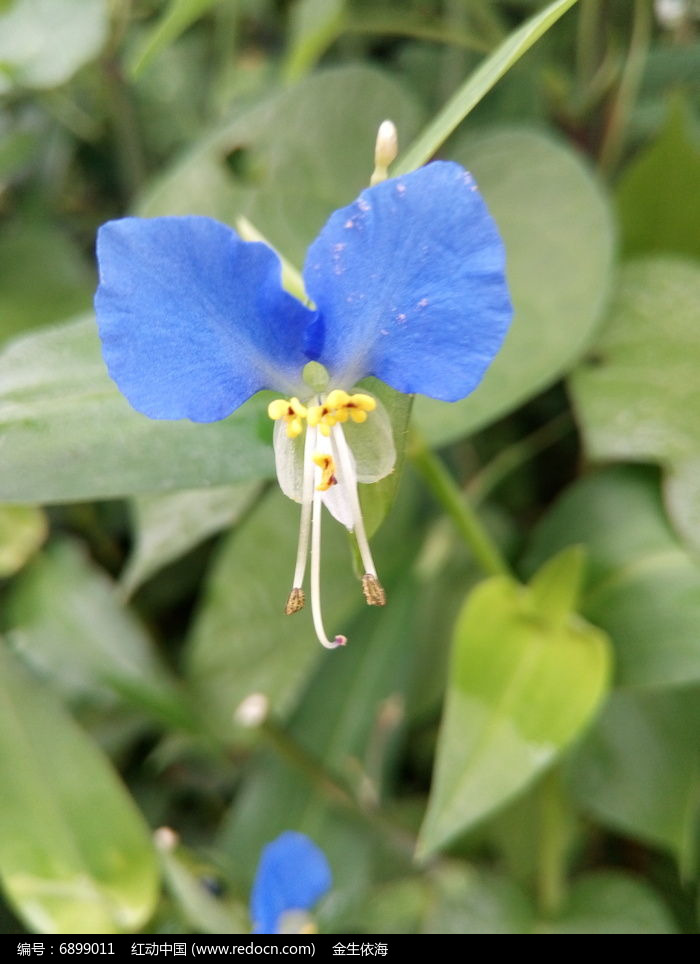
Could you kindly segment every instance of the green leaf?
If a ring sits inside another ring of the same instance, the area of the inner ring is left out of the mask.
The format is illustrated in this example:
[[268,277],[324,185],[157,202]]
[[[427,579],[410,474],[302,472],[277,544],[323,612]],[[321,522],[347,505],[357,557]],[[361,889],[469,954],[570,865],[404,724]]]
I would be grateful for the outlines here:
[[671,851],[678,859],[685,876],[691,877],[696,867],[696,835],[700,778],[697,735],[700,731],[700,690],[695,686],[659,692],[619,692],[613,695],[596,725],[570,763],[569,780],[572,791],[581,806],[606,826]]
[[562,915],[555,923],[546,925],[542,928],[546,933],[561,934],[612,934],[629,935],[674,934],[678,932],[669,912],[653,889],[642,881],[622,873],[598,872],[579,878],[573,885]]
[[532,130],[505,128],[463,142],[451,154],[472,171],[503,236],[507,254],[507,272],[515,313],[509,336],[481,384],[467,399],[450,404],[418,396],[413,410],[421,431],[431,444],[440,445],[453,441],[511,411],[566,372],[588,347],[607,300],[613,261],[614,234],[607,200],[593,176],[570,148]]
[[0,647],[0,770],[3,786],[0,831],[0,875],[7,898],[31,930],[41,933],[66,934],[137,933],[153,912],[157,894],[157,867],[148,829],[105,757],[66,714],[49,691],[30,678],[5,648]]
[[0,468],[0,502],[63,502],[117,497],[130,494],[223,484],[269,477],[274,473],[271,443],[271,424],[266,414],[266,399],[258,396],[222,422],[204,424],[152,420],[134,411],[111,382],[102,363],[96,325],[90,318],[17,339],[0,356],[0,429],[4,454]]
[[700,365],[700,340],[698,336],[697,307],[700,302],[700,265],[667,255],[638,259],[624,266],[610,316],[596,344],[595,355],[577,369],[571,379],[571,389],[590,458],[604,460],[656,461],[673,474],[673,498],[668,502],[676,525],[693,545],[700,545],[697,521],[700,504],[700,478],[695,470],[700,450],[700,390],[696,373]]
[[392,174],[406,173],[427,162],[461,122],[497,82],[557,20],[573,6],[576,0],[555,0],[509,35],[495,51],[489,55],[443,108],[407,151],[403,153],[392,170]]
[[474,868],[442,861],[428,876],[400,879],[371,890],[362,915],[363,931],[371,934],[394,933],[449,934],[471,935],[482,934],[519,934],[530,933],[533,921],[533,911],[528,900],[515,884],[492,873],[484,873]]
[[140,215],[195,214],[208,215],[233,224],[238,216],[245,215],[270,243],[297,266],[304,263],[307,248],[334,209],[350,203],[368,183],[373,166],[375,140],[378,126],[388,116],[395,121],[402,137],[412,136],[420,121],[420,111],[415,102],[391,77],[367,66],[352,66],[319,71],[300,83],[272,95],[196,145],[189,155],[155,184],[139,205]]
[[700,681],[700,565],[671,529],[662,505],[657,471],[635,466],[608,468],[573,485],[539,524],[526,559],[526,568],[530,570],[574,540],[585,543],[588,554],[588,577],[581,601],[581,612],[608,633],[614,646],[617,681],[620,686],[661,686]]
[[296,81],[308,73],[323,53],[333,42],[342,30],[345,0],[297,0],[290,12],[290,33],[289,48],[284,66],[284,75],[288,81]]
[[631,162],[620,179],[617,190],[617,199],[621,225],[622,243],[626,254],[637,254],[660,250],[700,257],[700,192],[691,186],[700,184],[700,146],[694,135],[689,109],[679,97],[672,102],[666,122],[654,143]]
[[37,672],[53,681],[65,696],[74,701],[88,700],[108,704],[125,698],[176,725],[187,720],[186,708],[174,682],[156,656],[151,641],[134,616],[118,602],[114,588],[105,574],[92,564],[76,544],[65,542],[53,545],[22,573],[8,596],[6,622],[10,629],[7,638]]
[[[264,692],[276,713],[285,714],[294,703],[304,682],[323,652],[314,635],[309,609],[287,617],[283,610],[294,572],[299,522],[299,507],[275,489],[265,498],[225,542],[207,581],[204,596],[188,644],[188,676],[198,701],[210,721],[212,731],[223,742],[242,735],[240,728],[234,729],[232,714],[241,701],[251,693]],[[363,601],[360,584],[352,574],[352,559],[345,530],[326,517],[323,535],[322,564],[322,589],[325,622],[331,634],[344,630],[344,622]]]
[[12,505],[4,506],[0,505],[0,578],[5,578],[20,570],[42,544],[47,536],[48,526],[45,514],[39,509],[33,506]]
[[89,308],[94,290],[94,277],[77,246],[61,231],[47,224],[34,223],[25,220],[6,223],[0,233],[0,264],[4,265],[0,279],[0,342],[26,329],[60,321]]
[[184,490],[172,493],[143,495],[135,498],[132,505],[133,521],[136,535],[134,548],[120,580],[121,589],[128,596],[144,582],[161,569],[187,552],[203,540],[224,528],[233,525],[249,507],[259,490],[259,483],[253,482],[230,486],[219,486],[203,489]]
[[547,561],[532,579],[530,586],[536,609],[546,613],[552,621],[564,620],[569,614],[577,609],[585,559],[585,551],[582,546],[571,546]]
[[0,12],[0,94],[5,93],[15,85],[22,87],[50,88],[66,82],[80,66],[97,56],[106,40],[108,25],[107,4],[101,0],[86,3],[82,0],[15,0],[6,12]]
[[[525,788],[587,725],[605,693],[609,671],[608,643],[604,634],[571,613],[566,623],[537,607],[537,594],[506,577],[493,577],[472,591],[458,619],[445,709],[440,732],[430,800],[420,836],[419,853],[424,857],[446,847],[453,839]],[[566,555],[560,565],[568,567]]]
[[175,42],[181,34],[219,0],[171,0],[154,26],[150,28],[129,57],[127,70],[133,80],[165,49]]

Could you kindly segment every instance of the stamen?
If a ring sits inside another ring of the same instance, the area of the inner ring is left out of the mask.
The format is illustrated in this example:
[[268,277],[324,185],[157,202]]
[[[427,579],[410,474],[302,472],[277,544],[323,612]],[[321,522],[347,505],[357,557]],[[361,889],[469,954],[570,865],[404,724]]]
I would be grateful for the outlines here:
[[[326,634],[322,618],[320,600],[320,561],[321,539],[321,516],[322,504],[320,492],[316,491],[313,495],[311,533],[311,603],[313,624],[318,639],[325,648],[332,649],[345,645],[347,641],[346,637],[341,635],[335,636],[333,641],[329,640]],[[310,436],[316,443],[316,430],[307,429],[307,445]],[[320,476],[320,470],[316,471]]]
[[301,610],[305,604],[305,595],[302,587],[304,579],[308,555],[313,496],[314,473],[312,455],[315,444],[315,432],[309,430],[306,435],[303,460],[302,495],[298,545],[293,582],[293,587],[288,597],[285,607],[285,614],[290,615]]
[[303,609],[305,604],[305,594],[303,588],[295,587],[290,591],[285,607],[285,615],[291,615]]
[[328,491],[333,485],[337,484],[337,479],[335,475],[335,464],[331,455],[322,453],[316,453],[313,457],[313,461],[321,470],[321,480],[316,487],[316,491]]
[[289,400],[281,399],[277,399],[269,403],[268,408],[268,416],[275,421],[282,419],[286,422],[286,433],[288,438],[293,439],[299,436],[303,430],[303,421],[307,416],[307,409],[295,396]]
[[365,571],[363,578],[363,591],[368,605],[386,605],[386,594],[377,577],[376,569],[372,557],[364,526],[352,462],[352,457],[341,427],[337,424],[332,431],[331,442],[340,470],[341,483],[345,484],[347,496],[350,500],[353,519],[353,526],[360,554]]
[[365,573],[362,578],[362,586],[364,595],[368,605],[377,606],[382,606],[386,605],[386,593],[376,576],[369,573]]

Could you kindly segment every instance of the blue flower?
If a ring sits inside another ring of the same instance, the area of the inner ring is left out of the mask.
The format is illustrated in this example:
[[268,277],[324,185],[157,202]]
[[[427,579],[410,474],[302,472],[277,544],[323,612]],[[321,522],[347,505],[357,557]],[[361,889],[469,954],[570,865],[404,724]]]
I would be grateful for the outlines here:
[[318,638],[329,648],[345,643],[344,636],[327,637],[320,612],[320,525],[322,504],[355,534],[364,568],[363,589],[368,604],[383,605],[386,600],[365,537],[356,482],[374,482],[392,472],[396,458],[389,417],[375,398],[356,384],[370,374],[402,393],[421,393],[447,402],[463,398],[477,386],[504,339],[512,313],[504,272],[505,255],[498,231],[469,173],[453,162],[434,162],[412,173],[382,182],[364,191],[352,205],[334,212],[309,250],[302,275],[310,301],[304,304],[281,288],[279,257],[266,243],[243,241],[231,228],[205,217],[130,218],[109,222],[100,229],[97,248],[101,279],[95,302],[108,371],[134,408],[153,418],[208,422],[225,418],[260,389],[273,389],[284,396],[270,404],[278,478],[284,493],[302,504],[299,551],[286,611],[293,614],[304,605],[303,581],[310,544],[312,617]]
[[256,875],[251,896],[251,912],[254,933],[271,934],[280,933],[285,924],[284,916],[290,912],[310,910],[323,895],[330,889],[332,881],[330,868],[323,852],[304,834],[287,830],[263,849]]

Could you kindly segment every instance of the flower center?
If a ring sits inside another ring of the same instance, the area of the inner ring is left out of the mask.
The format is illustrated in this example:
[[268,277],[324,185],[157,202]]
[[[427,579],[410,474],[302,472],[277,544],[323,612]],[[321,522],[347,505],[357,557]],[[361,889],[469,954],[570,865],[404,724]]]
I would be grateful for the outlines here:
[[354,533],[363,565],[362,588],[367,604],[383,606],[387,599],[377,576],[364,526],[357,487],[357,474],[355,460],[342,428],[343,423],[350,421],[359,425],[365,423],[377,406],[376,399],[365,393],[349,393],[341,389],[334,389],[326,394],[317,393],[305,405],[297,398],[275,400],[268,405],[268,417],[284,426],[283,435],[276,434],[276,439],[282,441],[292,460],[301,453],[299,438],[306,428],[301,465],[301,513],[298,549],[293,584],[285,609],[287,615],[299,611],[305,604],[303,584],[309,553],[311,562],[310,588],[312,616],[316,633],[322,644],[328,648],[335,648],[345,644],[347,638],[339,635],[330,640],[326,635],[321,613],[320,596],[321,509],[323,501],[331,513]]

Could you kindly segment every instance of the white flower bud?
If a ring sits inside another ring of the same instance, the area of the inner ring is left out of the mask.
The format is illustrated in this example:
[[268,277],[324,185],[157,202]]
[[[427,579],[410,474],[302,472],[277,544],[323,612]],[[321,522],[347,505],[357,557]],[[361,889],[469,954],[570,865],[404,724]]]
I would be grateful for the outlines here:
[[269,710],[269,701],[267,696],[262,693],[252,693],[241,702],[235,711],[234,716],[234,721],[240,725],[247,728],[252,728],[260,726],[266,720]]

